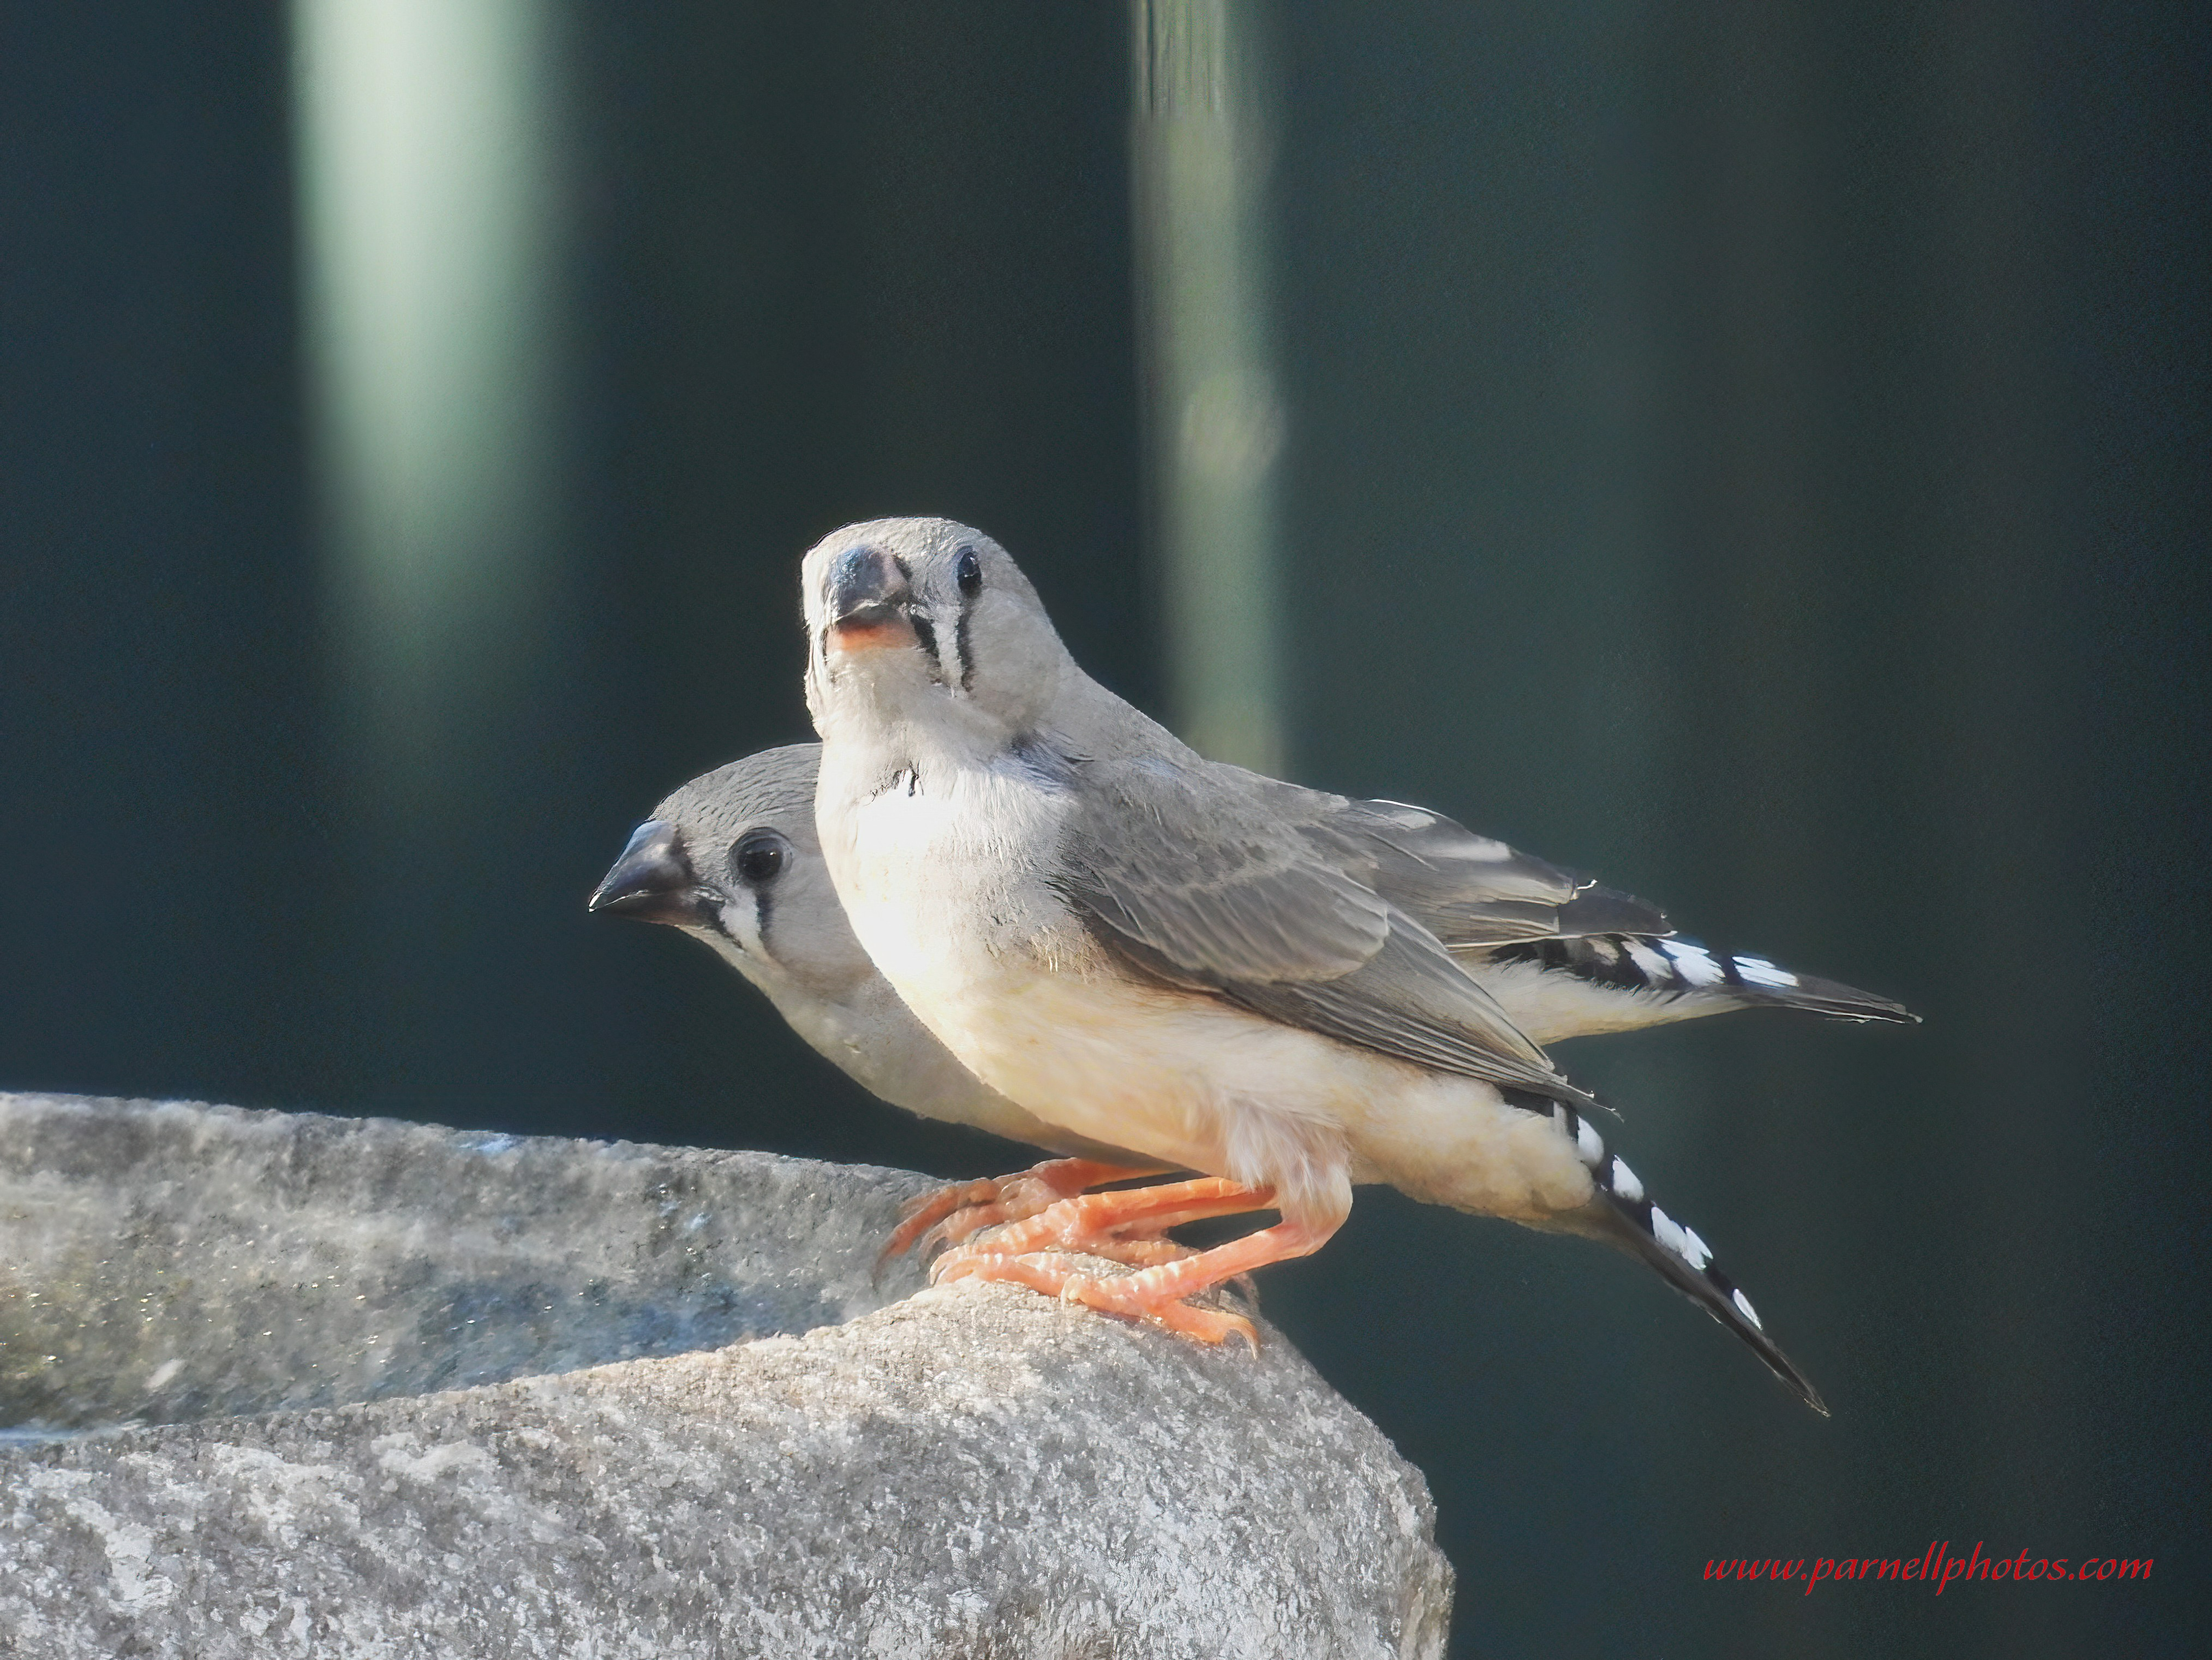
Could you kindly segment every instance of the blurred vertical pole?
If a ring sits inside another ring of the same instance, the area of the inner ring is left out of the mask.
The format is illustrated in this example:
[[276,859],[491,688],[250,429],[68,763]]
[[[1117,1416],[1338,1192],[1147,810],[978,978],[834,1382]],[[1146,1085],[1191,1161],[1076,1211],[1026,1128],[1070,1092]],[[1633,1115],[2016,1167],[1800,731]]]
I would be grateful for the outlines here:
[[1170,716],[1182,737],[1207,755],[1273,773],[1284,761],[1277,540],[1277,467],[1285,428],[1270,336],[1265,195],[1274,150],[1263,21],[1255,0],[1133,0],[1133,183],[1150,524],[1165,588]]
[[489,897],[461,891],[483,878],[461,849],[482,847],[531,796],[532,756],[558,718],[561,660],[560,363],[556,82],[548,0],[294,0],[295,98],[307,343],[337,691],[344,825],[365,902],[340,974],[363,985],[356,1018],[370,1037],[370,1074],[386,1091],[419,1089],[470,968],[471,912]]

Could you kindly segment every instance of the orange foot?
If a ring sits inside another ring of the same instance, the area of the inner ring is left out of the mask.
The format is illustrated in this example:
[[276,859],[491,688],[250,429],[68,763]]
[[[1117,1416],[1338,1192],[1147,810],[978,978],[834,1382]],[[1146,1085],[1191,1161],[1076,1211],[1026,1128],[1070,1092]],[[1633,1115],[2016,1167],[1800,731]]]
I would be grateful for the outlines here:
[[1257,1350],[1257,1329],[1245,1316],[1193,1307],[1186,1298],[1273,1262],[1310,1254],[1333,1235],[1336,1225],[1285,1222],[1208,1250],[1189,1251],[1125,1275],[1101,1278],[1087,1274],[1061,1252],[1112,1257],[1131,1229],[1152,1233],[1188,1221],[1273,1207],[1273,1190],[1208,1177],[1137,1189],[1067,1197],[1002,1229],[986,1242],[963,1245],[939,1258],[932,1270],[935,1282],[967,1279],[1011,1281],[1101,1310],[1138,1318],[1212,1344],[1236,1335]]
[[[887,1242],[878,1259],[878,1268],[921,1241],[962,1243],[982,1228],[1033,1217],[1054,1204],[1103,1183],[1158,1173],[1158,1166],[1123,1167],[1088,1159],[1066,1158],[1044,1161],[1027,1171],[1004,1177],[952,1184],[910,1200],[903,1208],[902,1222]],[[1163,1240],[1160,1243],[1178,1253],[1182,1249]]]

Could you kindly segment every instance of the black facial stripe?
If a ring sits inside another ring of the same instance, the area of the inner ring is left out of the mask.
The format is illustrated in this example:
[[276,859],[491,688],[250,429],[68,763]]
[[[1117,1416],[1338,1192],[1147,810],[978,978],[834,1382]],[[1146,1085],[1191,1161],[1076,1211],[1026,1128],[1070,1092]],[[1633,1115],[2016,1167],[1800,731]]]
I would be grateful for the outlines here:
[[930,660],[933,669],[941,679],[942,671],[938,642],[933,625],[927,617],[918,612],[909,613],[909,622],[918,642]]
[[773,910],[772,891],[770,886],[764,885],[753,890],[756,909],[756,931],[763,954],[773,957],[774,953],[770,940]]
[[970,639],[970,627],[973,607],[973,596],[963,593],[959,614],[956,626],[955,647],[960,666],[959,684],[963,692],[971,690],[975,667]]
[[902,580],[910,589],[912,585],[911,571],[907,562],[902,557],[894,555],[891,559],[891,562],[898,573]]

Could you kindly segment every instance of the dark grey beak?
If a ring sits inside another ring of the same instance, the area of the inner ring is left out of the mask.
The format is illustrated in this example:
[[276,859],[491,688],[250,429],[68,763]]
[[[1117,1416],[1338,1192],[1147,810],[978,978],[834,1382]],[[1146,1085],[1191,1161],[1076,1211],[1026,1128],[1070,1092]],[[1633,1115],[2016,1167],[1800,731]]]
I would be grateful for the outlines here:
[[872,546],[856,545],[841,555],[830,571],[828,611],[832,625],[839,628],[869,629],[902,620],[912,594],[907,573],[892,556]]
[[637,827],[617,861],[590,898],[588,911],[675,925],[692,925],[700,921],[696,878],[681,839],[673,826],[659,820],[647,820]]

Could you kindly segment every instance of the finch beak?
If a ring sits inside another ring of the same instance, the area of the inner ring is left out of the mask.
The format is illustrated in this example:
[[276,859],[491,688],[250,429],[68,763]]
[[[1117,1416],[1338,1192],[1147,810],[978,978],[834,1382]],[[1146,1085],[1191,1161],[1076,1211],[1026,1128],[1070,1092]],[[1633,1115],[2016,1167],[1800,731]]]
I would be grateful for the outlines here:
[[864,545],[849,549],[839,557],[830,574],[827,610],[831,619],[827,632],[829,644],[846,652],[914,643],[917,638],[909,614],[912,593],[905,571],[890,554]]
[[638,826],[619,859],[588,900],[588,911],[681,926],[698,922],[697,879],[675,827],[659,820],[647,820]]

